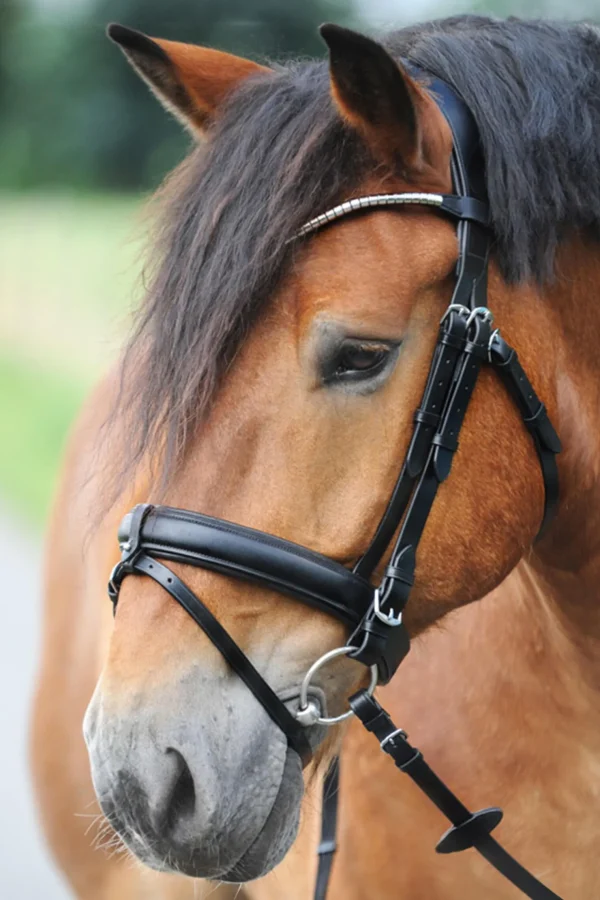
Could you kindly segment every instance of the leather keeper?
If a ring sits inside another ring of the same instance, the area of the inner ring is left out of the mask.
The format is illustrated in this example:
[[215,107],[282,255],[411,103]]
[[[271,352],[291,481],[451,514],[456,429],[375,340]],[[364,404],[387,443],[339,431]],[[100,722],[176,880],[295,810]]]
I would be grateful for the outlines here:
[[443,432],[437,434],[433,437],[432,442],[435,446],[441,447],[453,453],[458,449],[459,443],[456,436],[453,437]]
[[439,414],[431,412],[422,408],[418,408],[414,415],[414,422],[425,425],[433,428],[437,428],[441,417]]

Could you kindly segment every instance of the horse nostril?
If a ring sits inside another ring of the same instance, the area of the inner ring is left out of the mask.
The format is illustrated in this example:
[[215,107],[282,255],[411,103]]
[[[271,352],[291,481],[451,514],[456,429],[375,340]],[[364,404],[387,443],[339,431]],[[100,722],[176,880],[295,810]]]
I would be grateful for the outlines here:
[[193,777],[185,759],[175,748],[170,748],[165,752],[176,756],[180,772],[173,788],[166,812],[166,829],[171,832],[175,830],[182,819],[191,818],[194,814],[196,802],[196,795]]

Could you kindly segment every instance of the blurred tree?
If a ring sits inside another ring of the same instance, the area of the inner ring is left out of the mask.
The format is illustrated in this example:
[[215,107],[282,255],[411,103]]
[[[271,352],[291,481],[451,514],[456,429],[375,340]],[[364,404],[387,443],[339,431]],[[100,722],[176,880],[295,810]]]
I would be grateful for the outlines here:
[[[132,190],[155,186],[164,174],[183,155],[188,139],[149,93],[103,33],[108,22],[115,20],[156,36],[204,44],[259,59],[324,54],[324,47],[316,31],[319,23],[330,18],[339,23],[351,23],[351,0],[303,0],[302,4],[279,0],[99,0],[81,5],[76,14],[31,12],[25,21],[7,23],[9,51],[4,65],[10,80],[10,102],[4,111],[3,138],[0,142],[0,183],[20,187],[53,184]],[[15,0],[0,0],[4,16],[4,5]]]
[[[325,49],[317,34],[318,23],[329,20],[361,27],[352,11],[358,6],[375,13],[373,0],[127,0],[91,0],[45,4],[24,0],[0,0],[0,187],[64,186],[134,190],[152,188],[183,155],[190,139],[151,96],[103,33],[108,22],[115,20],[155,36],[204,44],[262,60],[290,56],[322,56]],[[438,0],[437,11],[427,6],[427,17],[469,10],[505,15],[522,14],[522,0]],[[527,15],[563,15],[600,20],[597,0],[551,0],[533,0]],[[407,21],[400,3],[398,16]]]
[[17,6],[17,0],[0,0],[0,118],[2,114],[3,104],[6,98],[8,83],[8,73],[7,62],[8,44],[10,36],[15,26],[17,16],[22,8]]

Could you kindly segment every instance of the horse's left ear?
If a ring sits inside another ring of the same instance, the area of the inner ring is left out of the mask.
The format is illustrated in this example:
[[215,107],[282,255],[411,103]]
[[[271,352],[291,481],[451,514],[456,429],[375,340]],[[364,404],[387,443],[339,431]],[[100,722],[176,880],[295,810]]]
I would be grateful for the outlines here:
[[131,65],[146,82],[163,105],[196,134],[203,134],[226,97],[247,78],[254,75],[273,71],[250,60],[223,52],[195,45],[152,38],[138,31],[113,23],[106,28],[108,37],[118,44]]
[[419,169],[422,159],[422,133],[419,114],[423,99],[421,89],[379,43],[361,34],[333,24],[325,24],[320,27],[320,33],[329,48],[331,88],[334,99],[343,118],[359,131],[376,156],[382,158],[394,168],[406,171]]

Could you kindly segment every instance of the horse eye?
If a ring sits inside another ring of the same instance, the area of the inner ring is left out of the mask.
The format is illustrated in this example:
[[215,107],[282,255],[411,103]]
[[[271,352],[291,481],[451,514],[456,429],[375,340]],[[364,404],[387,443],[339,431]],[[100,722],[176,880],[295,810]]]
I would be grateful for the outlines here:
[[390,359],[393,346],[383,342],[358,340],[345,340],[325,362],[323,368],[323,383],[368,382],[380,373],[384,372]]
[[377,368],[385,361],[389,353],[389,347],[367,343],[347,344],[342,347],[337,357],[335,373],[338,376],[342,376],[347,373],[352,372],[356,372],[365,373]]

